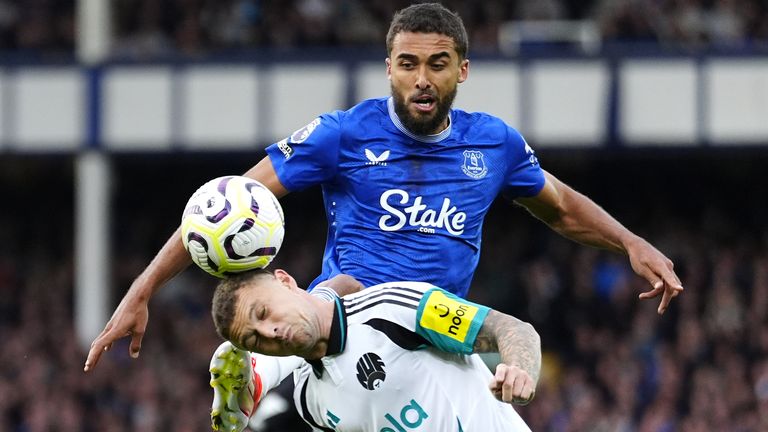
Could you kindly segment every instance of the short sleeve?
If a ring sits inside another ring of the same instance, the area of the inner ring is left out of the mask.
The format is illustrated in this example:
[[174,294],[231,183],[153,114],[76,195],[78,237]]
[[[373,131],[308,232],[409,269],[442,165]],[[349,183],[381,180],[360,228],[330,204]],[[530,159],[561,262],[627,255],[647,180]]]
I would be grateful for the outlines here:
[[519,197],[531,197],[537,195],[541,190],[545,183],[545,176],[533,149],[525,140],[519,132],[513,128],[508,126],[506,148],[507,146],[507,158],[508,162],[503,193],[506,198],[513,200]]
[[290,191],[295,191],[326,182],[335,176],[337,170],[339,149],[341,138],[341,120],[342,112],[339,111],[322,115],[284,139],[269,146],[266,150],[278,177],[283,186]]
[[424,293],[417,310],[416,323],[416,333],[423,337],[438,349],[448,352],[466,354],[472,353],[477,335],[490,309],[458,297],[437,287]]

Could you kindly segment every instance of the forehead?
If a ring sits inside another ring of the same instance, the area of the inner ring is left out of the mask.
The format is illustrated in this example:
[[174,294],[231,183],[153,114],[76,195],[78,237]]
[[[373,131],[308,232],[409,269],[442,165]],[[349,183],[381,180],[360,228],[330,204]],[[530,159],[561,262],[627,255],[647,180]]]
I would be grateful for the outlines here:
[[394,58],[401,54],[421,55],[428,56],[441,52],[448,52],[451,57],[458,57],[455,47],[455,43],[452,37],[437,33],[400,32],[395,35],[392,42],[392,48],[391,57]]
[[233,320],[230,327],[230,335],[237,341],[242,333],[248,331],[250,322],[250,314],[253,308],[259,305],[268,303],[273,290],[268,289],[270,285],[276,282],[273,278],[259,277],[249,282],[238,290],[237,295]]
[[230,326],[230,336],[232,340],[239,342],[242,333],[246,331],[249,323],[248,317],[251,300],[247,292],[251,290],[247,288],[241,288],[238,293],[235,303],[234,316]]

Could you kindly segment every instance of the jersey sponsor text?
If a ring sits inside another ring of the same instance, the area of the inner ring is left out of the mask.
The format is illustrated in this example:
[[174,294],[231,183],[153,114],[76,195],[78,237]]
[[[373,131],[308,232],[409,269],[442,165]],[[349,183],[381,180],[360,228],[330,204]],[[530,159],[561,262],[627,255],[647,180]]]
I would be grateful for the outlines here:
[[408,429],[415,429],[421,426],[422,422],[429,417],[423,409],[413,398],[410,402],[401,409],[399,415],[399,419],[395,418],[392,414],[388,413],[385,414],[385,419],[390,423],[392,427],[384,427],[378,432],[404,432]]
[[414,227],[420,227],[419,231],[429,233],[431,228],[445,228],[450,234],[458,236],[464,232],[464,225],[467,216],[465,212],[458,211],[457,207],[452,204],[450,198],[445,197],[439,212],[422,203],[423,199],[421,196],[416,196],[411,204],[401,210],[390,204],[390,197],[394,197],[394,202],[404,205],[409,203],[410,199],[408,192],[400,189],[393,189],[383,192],[380,198],[380,206],[390,214],[381,216],[379,220],[379,227],[384,231],[397,231],[401,229],[407,224]]

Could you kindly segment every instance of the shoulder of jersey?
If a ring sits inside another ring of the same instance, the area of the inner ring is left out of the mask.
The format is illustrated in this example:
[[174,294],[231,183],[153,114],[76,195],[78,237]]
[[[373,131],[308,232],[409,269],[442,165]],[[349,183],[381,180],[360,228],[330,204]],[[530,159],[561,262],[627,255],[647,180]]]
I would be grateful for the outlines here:
[[347,110],[346,113],[351,114],[357,114],[369,111],[377,111],[387,112],[387,98],[373,98],[364,100],[356,104]]
[[496,138],[502,140],[507,134],[508,125],[504,121],[497,117],[484,112],[467,112],[456,108],[452,113],[453,125],[452,127],[459,131],[465,132],[469,134],[493,135]]
[[402,288],[414,291],[417,291],[423,294],[430,289],[435,288],[435,286],[429,283],[424,282],[404,281],[394,281],[370,286],[356,293],[351,294],[344,297],[346,299],[355,299],[361,297],[365,297],[375,292],[390,289]]

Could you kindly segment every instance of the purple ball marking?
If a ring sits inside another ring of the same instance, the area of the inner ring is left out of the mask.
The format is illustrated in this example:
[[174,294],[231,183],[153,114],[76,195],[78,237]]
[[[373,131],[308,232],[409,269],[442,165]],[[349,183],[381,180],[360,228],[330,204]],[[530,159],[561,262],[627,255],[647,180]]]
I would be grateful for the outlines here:
[[231,176],[223,178],[217,185],[217,190],[225,200],[223,209],[215,215],[206,218],[209,222],[214,223],[218,223],[227,216],[230,212],[231,208],[231,204],[226,198],[226,188],[228,183],[232,178]]
[[277,251],[276,247],[267,247],[263,248],[260,248],[255,251],[251,254],[248,256],[252,257],[257,256],[276,255]]
[[214,272],[218,270],[218,266],[213,262],[208,254],[208,243],[203,237],[196,233],[189,233],[187,237],[188,243],[193,241],[199,243],[203,248],[206,252],[207,264]]
[[221,179],[221,180],[217,186],[217,190],[223,195],[225,195],[227,185],[232,178],[233,177],[229,176]]
[[187,237],[187,239],[188,243],[193,241],[201,244],[203,248],[207,253],[208,250],[208,246],[207,241],[203,237],[196,233],[192,232],[190,232]]
[[255,216],[258,216],[260,207],[258,203],[253,196],[253,188],[260,188],[265,189],[261,184],[257,183],[247,183],[246,186],[248,190],[251,195],[251,209]]
[[235,236],[239,233],[243,232],[252,228],[255,223],[253,219],[248,218],[244,221],[242,226],[239,229],[237,233],[227,236],[224,242],[224,247],[228,257],[234,259],[240,259],[245,257],[240,255],[233,250],[232,243]]

